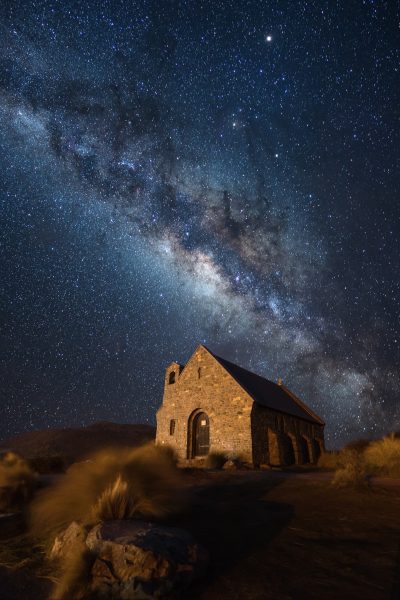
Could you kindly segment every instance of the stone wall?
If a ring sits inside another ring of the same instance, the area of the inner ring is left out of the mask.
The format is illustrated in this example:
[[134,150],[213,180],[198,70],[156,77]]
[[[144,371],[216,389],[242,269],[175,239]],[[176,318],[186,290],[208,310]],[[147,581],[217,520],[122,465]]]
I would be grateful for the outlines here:
[[266,464],[275,465],[312,463],[317,461],[320,453],[324,451],[324,435],[323,426],[269,409],[254,402],[251,414],[252,444],[253,463],[257,465]]
[[238,455],[244,460],[257,465],[280,465],[297,463],[316,462],[320,452],[324,450],[323,426],[278,412],[257,404],[208,351],[200,345],[184,368],[177,363],[173,363],[166,369],[163,404],[157,413],[157,428],[156,443],[173,446],[181,460],[191,459],[191,423],[195,414],[203,410],[209,418],[210,430],[210,452],[221,451]]
[[[172,363],[166,371],[163,403],[157,414],[157,431],[156,442],[174,447],[181,459],[189,459],[188,453],[189,429],[188,425],[191,415],[200,410],[208,414],[210,425],[210,452],[222,451],[239,455],[246,461],[252,462],[252,449],[250,417],[253,402],[249,395],[244,391],[206,349],[200,346],[183,369],[176,363]],[[170,434],[171,419],[175,421],[174,432]]]

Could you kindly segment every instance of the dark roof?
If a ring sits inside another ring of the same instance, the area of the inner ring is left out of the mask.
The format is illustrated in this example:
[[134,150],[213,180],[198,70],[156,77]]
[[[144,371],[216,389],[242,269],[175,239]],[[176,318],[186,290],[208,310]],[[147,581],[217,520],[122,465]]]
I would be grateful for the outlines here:
[[247,370],[216,355],[207,348],[207,350],[254,400],[257,404],[321,425],[325,424],[323,420],[310,409],[288,389],[284,385],[275,383]]

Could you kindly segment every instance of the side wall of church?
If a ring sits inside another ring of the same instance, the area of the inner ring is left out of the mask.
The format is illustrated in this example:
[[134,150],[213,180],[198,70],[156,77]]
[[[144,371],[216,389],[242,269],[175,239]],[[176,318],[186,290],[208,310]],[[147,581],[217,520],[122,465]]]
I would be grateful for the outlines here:
[[324,433],[323,426],[269,409],[254,403],[251,413],[252,447],[253,461],[255,465],[267,464],[271,465],[300,464],[317,461],[319,456],[324,450]]
[[181,372],[178,363],[171,363],[166,372],[163,403],[157,414],[157,428],[156,443],[173,446],[181,460],[189,458],[188,449],[190,445],[190,419],[196,411],[203,411],[208,415],[210,427],[210,452],[221,451],[238,455],[245,461],[252,462],[252,446],[251,415],[253,400],[233,379],[205,348],[199,347]]

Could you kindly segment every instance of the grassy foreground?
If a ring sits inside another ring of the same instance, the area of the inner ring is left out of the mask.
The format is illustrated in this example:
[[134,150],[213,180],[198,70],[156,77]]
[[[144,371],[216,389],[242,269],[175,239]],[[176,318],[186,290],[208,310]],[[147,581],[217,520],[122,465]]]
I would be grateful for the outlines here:
[[[186,471],[184,475],[184,483],[192,499],[185,512],[178,516],[169,517],[169,523],[188,529],[210,551],[211,565],[207,579],[190,591],[190,600],[338,599],[399,599],[400,593],[400,488],[363,490],[336,488],[317,472],[304,475],[283,475],[273,472],[220,472]],[[29,538],[20,534],[13,537],[9,531],[7,539],[0,540],[0,562],[8,568],[0,567],[0,586],[3,600],[44,600],[49,594],[52,576],[38,548],[33,548]]]

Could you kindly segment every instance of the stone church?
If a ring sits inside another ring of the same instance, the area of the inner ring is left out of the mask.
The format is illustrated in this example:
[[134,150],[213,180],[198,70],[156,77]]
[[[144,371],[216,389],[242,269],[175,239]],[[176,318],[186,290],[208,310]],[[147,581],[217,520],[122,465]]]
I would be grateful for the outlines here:
[[316,461],[324,448],[324,422],[280,381],[274,383],[214,354],[201,344],[184,367],[174,361],[166,370],[163,403],[157,413],[157,426],[156,443],[173,446],[181,460],[203,459],[211,452],[223,452],[238,457],[254,466],[265,465],[273,466],[312,463]]

